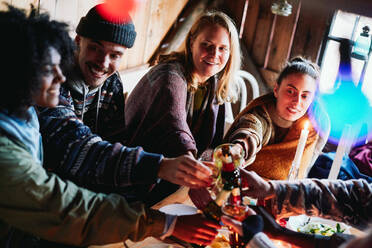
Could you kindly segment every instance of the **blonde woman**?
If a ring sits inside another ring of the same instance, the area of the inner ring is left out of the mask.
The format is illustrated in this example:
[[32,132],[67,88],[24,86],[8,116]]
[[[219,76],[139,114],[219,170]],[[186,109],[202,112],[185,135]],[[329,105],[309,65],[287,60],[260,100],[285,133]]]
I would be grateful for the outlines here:
[[240,68],[241,58],[238,34],[233,22],[226,14],[216,11],[204,13],[192,27],[187,37],[184,51],[174,53],[160,57],[157,65],[152,68],[139,82],[129,97],[125,109],[125,115],[126,131],[128,135],[128,145],[134,146],[141,145],[145,150],[164,154],[171,157],[189,153],[197,156],[207,149],[216,145],[222,141],[225,117],[225,110],[224,103],[235,98],[230,88],[233,76]]

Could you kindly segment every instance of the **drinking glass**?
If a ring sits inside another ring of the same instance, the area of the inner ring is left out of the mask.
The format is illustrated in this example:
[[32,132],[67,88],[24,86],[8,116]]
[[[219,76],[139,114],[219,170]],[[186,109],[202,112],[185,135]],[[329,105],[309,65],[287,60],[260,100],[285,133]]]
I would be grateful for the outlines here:
[[[222,204],[221,209],[222,213],[233,218],[241,221],[245,219],[246,214],[247,206],[241,204],[240,187],[240,174],[238,168],[242,166],[244,162],[244,152],[241,146],[234,144],[229,143],[218,146],[214,151],[213,156],[213,160],[216,165],[220,168],[222,181],[222,186],[227,187],[234,192],[230,195],[231,199],[226,201]],[[231,247],[236,248],[244,247],[244,244],[238,234],[234,232],[230,229],[231,233],[229,238]],[[234,193],[237,188],[238,191]]]
[[[237,205],[233,205],[228,202],[230,201],[226,201],[223,205],[221,209],[224,215],[226,215],[232,218],[242,222],[245,219],[247,210],[248,210],[248,206],[241,204]],[[244,243],[242,239],[239,235],[239,234],[235,232],[230,228],[228,229],[232,232],[230,232],[229,240],[231,248],[239,248],[244,247]]]
[[243,165],[244,161],[244,152],[241,146],[236,144],[229,143],[225,143],[218,146],[214,149],[213,156],[213,161],[217,167],[221,170],[224,164],[231,163],[233,163],[235,169]]
[[211,169],[212,173],[212,182],[211,184],[207,189],[210,193],[213,200],[217,199],[216,198],[216,196],[221,189],[222,188],[221,183],[221,168],[217,166],[214,162],[209,160],[204,160],[203,158],[199,159],[199,160],[203,162],[203,164],[207,166]]

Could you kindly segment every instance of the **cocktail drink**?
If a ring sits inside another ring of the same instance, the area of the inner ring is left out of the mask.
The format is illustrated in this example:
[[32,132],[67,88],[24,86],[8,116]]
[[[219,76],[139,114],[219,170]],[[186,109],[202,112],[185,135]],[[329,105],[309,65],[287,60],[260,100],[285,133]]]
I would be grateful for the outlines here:
[[[248,206],[240,204],[238,205],[233,205],[229,203],[231,202],[226,202],[222,207],[222,213],[232,218],[237,220],[242,221],[246,218],[246,213],[248,209]],[[235,232],[231,232],[229,238],[229,240],[231,248],[241,248],[245,246],[243,241],[239,234]]]
[[223,144],[217,147],[214,152],[213,157],[214,162],[221,170],[221,180],[224,188],[231,190],[230,205],[240,205],[241,201],[240,188],[241,187],[240,168],[244,161],[244,153],[242,147],[238,145],[227,143],[228,144]]
[[211,161],[207,161],[207,163],[203,163],[206,165],[211,169],[212,173],[212,182],[210,186],[208,187],[207,188],[211,195],[212,199],[214,199],[215,200],[218,194],[221,190],[223,186],[221,180],[221,167],[220,167],[213,162]]
[[[216,148],[213,155],[213,159],[216,165],[221,166],[221,176],[223,187],[230,190],[231,194],[229,198],[224,203],[221,209],[222,213],[231,217],[238,220],[244,220],[247,207],[242,204],[240,191],[241,183],[240,172],[240,168],[244,161],[244,152],[241,146],[233,144],[222,144]],[[233,232],[230,235],[230,246],[234,248],[245,246],[237,233]]]
[[248,210],[248,206],[244,205],[232,205],[229,203],[225,203],[222,208],[222,212],[226,215],[237,220],[242,221],[245,219],[246,215],[246,211]]
[[231,172],[237,168],[239,168],[244,162],[244,152],[241,146],[235,144],[227,143],[219,146],[215,148],[213,155],[213,161],[215,164],[217,168],[221,168],[223,172],[224,171],[227,172]]
[[[228,144],[223,144],[215,148],[213,155],[213,160],[216,167],[221,168],[221,182],[224,188],[231,188],[233,196],[240,194],[240,183],[241,185],[240,176],[240,172],[239,167],[243,164],[244,160],[244,152],[241,146],[233,144],[227,143]],[[240,196],[239,199],[235,199],[240,201]]]
[[216,181],[216,193],[211,190],[211,195],[216,194],[213,201],[210,201],[206,207],[202,210],[205,215],[209,218],[219,221],[222,214],[221,208],[223,204],[227,201],[231,193],[236,196],[235,198],[240,203],[240,175],[239,168],[242,163],[243,159],[243,151],[241,147],[233,144],[223,144],[214,149],[213,155],[213,160],[215,168],[219,171],[219,174]]

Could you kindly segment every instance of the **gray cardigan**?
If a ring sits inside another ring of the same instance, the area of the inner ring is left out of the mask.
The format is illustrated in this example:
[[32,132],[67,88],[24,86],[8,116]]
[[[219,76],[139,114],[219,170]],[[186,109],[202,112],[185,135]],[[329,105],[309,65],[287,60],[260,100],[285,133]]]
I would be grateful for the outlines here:
[[200,154],[208,148],[212,148],[221,143],[222,139],[225,119],[225,110],[224,105],[218,105],[215,92],[217,87],[217,81],[215,77],[209,78],[207,94],[202,104],[202,108],[196,117],[193,109],[194,93],[188,92],[184,69],[180,63],[161,63],[151,69],[140,81],[130,95],[125,106],[125,120],[128,146],[142,146],[146,151],[160,153],[172,157],[187,153],[189,150],[195,154]]

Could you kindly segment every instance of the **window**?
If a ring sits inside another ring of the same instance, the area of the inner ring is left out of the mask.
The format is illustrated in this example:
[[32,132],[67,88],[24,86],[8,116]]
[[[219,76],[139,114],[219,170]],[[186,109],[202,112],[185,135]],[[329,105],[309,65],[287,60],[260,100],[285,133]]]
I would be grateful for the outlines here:
[[[321,63],[322,71],[320,81],[320,88],[321,92],[329,92],[333,90],[334,85],[338,71],[339,61],[340,61],[339,54],[339,42],[334,40],[334,38],[346,38],[355,41],[363,30],[363,26],[369,26],[372,30],[372,18],[361,16],[354,14],[341,11],[337,11],[333,19],[329,33],[327,38],[326,45]],[[352,57],[351,63],[352,65],[352,76],[353,80],[356,84],[361,83],[362,85],[362,90],[372,104],[372,63],[369,62],[371,56],[368,56],[365,60]],[[364,80],[361,79],[363,69],[365,73]],[[371,35],[369,35],[370,40]]]

